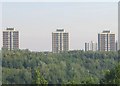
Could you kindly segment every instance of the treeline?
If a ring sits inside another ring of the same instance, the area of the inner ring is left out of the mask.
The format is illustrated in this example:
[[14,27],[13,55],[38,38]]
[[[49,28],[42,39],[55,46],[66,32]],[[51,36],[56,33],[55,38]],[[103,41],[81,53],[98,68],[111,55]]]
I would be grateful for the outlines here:
[[118,61],[118,52],[100,52],[96,51],[96,52],[91,51],[85,52],[80,50],[76,51],[70,51],[57,54],[54,54],[50,52],[32,52],[28,50],[19,50],[17,51],[2,51],[2,73],[2,83],[5,84],[32,84],[34,77],[34,70],[38,68],[40,68],[40,73],[44,78],[47,82],[49,84],[68,84],[72,82],[73,82],[76,84],[91,84],[108,83],[106,82],[105,81],[105,77],[106,73],[112,69],[117,65]]

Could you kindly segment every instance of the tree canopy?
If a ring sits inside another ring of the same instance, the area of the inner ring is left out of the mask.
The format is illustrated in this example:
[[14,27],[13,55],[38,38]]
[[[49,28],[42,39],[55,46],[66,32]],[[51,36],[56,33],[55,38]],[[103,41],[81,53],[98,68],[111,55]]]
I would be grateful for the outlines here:
[[[2,78],[3,85],[4,83],[13,84],[30,84],[34,82],[35,83],[39,83],[58,84],[65,84],[69,83],[82,84],[97,84],[101,83],[102,79],[104,79],[104,77],[112,77],[110,76],[112,69],[114,69],[115,68],[117,63],[118,63],[118,52],[100,52],[96,51],[96,52],[91,51],[87,51],[87,52],[81,50],[77,50],[60,53],[42,52],[32,52],[28,50],[19,50],[17,51],[3,51],[2,54]],[[35,70],[38,68],[40,68],[40,70]],[[115,82],[119,82],[119,80],[117,79],[118,81]]]
[[106,73],[104,79],[101,80],[101,83],[106,84],[120,84],[120,62],[117,66],[116,64],[116,67],[108,71],[106,71]]

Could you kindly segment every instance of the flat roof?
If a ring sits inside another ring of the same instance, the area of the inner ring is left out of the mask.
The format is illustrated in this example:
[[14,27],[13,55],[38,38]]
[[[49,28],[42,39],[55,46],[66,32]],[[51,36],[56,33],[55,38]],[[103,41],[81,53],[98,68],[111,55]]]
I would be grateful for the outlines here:
[[5,30],[14,30],[14,28],[8,28]]
[[56,31],[64,32],[63,31],[65,30],[63,29],[56,29]]

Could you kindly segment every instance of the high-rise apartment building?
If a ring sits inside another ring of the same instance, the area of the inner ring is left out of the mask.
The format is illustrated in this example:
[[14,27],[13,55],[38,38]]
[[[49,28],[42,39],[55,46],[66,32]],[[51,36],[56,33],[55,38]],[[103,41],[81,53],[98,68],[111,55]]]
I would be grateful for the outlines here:
[[118,50],[120,50],[120,0],[118,3]]
[[19,32],[14,30],[14,28],[8,28],[4,31],[3,32],[3,49],[12,50],[20,49],[19,48]]
[[90,50],[93,51],[97,51],[97,43],[92,41],[91,40],[90,46]]
[[118,43],[116,40],[115,45],[115,50],[118,51],[119,50],[118,46],[119,48]]
[[92,41],[89,43],[85,43],[85,51],[97,51],[97,43],[96,43]]
[[68,51],[69,49],[69,34],[67,31],[66,33],[64,29],[57,29],[56,32],[52,32],[52,51],[53,53],[57,53],[65,51]]
[[85,51],[89,51],[89,43],[85,43]]
[[98,50],[101,51],[115,51],[115,34],[110,32],[111,31],[106,30],[104,31],[103,32],[98,34]]

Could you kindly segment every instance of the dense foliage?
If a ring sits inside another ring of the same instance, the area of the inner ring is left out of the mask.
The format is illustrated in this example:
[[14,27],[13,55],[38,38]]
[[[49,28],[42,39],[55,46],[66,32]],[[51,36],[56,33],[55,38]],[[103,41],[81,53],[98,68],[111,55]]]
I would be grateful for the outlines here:
[[38,84],[36,85],[43,84],[48,84],[48,83],[44,78],[42,75],[41,77],[40,70],[38,67],[36,70],[35,68],[34,77],[33,75],[33,80],[32,84]]
[[120,84],[120,62],[117,66],[116,64],[116,67],[112,69],[111,70],[106,72],[105,76],[102,80],[101,78],[101,83],[106,84]]
[[90,51],[86,52],[82,51],[73,51],[65,52],[57,54],[56,52],[56,54],[49,52],[32,52],[28,50],[20,50],[16,51],[3,51],[2,54],[2,66],[3,68],[2,73],[3,83],[26,84],[30,84],[33,82],[34,78],[34,70],[39,67],[41,76],[45,78],[43,79],[48,81],[47,82],[50,84],[63,84],[61,83],[67,84],[71,83],[82,84],[88,83],[89,84],[99,84],[104,77],[107,72],[114,68],[116,64],[118,61],[118,53],[116,52],[97,52]]

